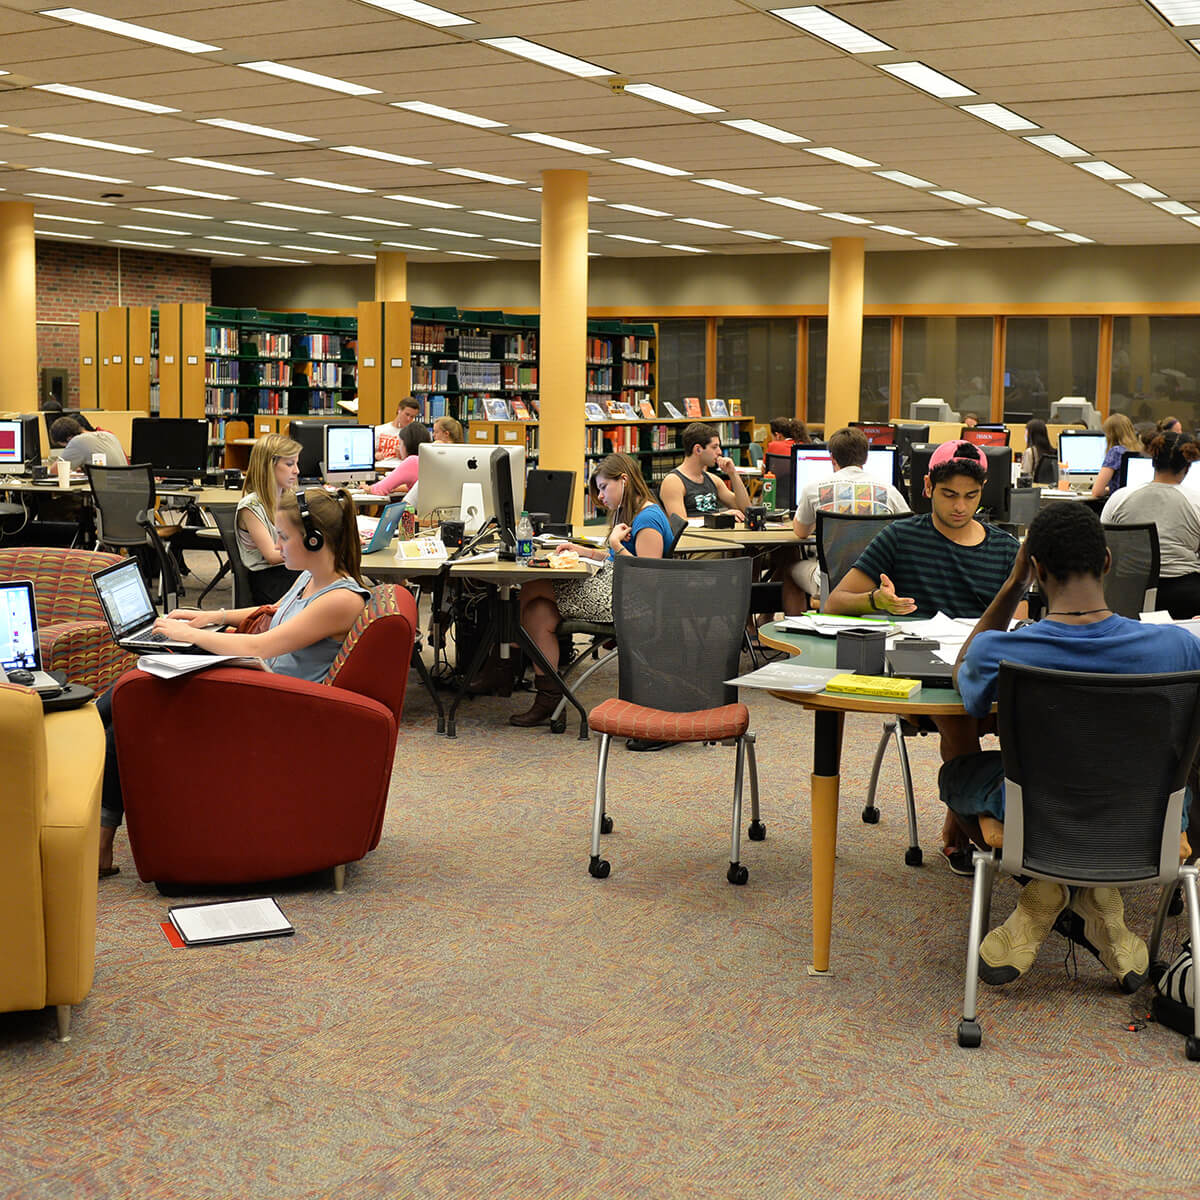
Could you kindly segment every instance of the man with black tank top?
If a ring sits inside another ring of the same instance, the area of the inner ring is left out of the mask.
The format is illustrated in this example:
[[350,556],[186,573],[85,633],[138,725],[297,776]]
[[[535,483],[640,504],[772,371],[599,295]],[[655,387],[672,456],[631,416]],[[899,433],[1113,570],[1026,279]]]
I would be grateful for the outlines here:
[[[693,518],[732,509],[735,519],[742,519],[749,502],[748,493],[730,458],[723,455],[718,431],[708,423],[694,422],[683,429],[681,442],[685,457],[683,462],[662,480],[659,490],[661,503],[666,512],[684,518]],[[729,485],[712,472],[715,467],[729,478]]]

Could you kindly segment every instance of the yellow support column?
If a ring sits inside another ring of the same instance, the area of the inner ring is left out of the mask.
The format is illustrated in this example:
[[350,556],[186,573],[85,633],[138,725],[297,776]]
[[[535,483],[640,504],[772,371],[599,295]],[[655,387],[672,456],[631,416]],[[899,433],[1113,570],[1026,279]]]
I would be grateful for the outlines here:
[[584,485],[586,481],[584,449],[586,392],[588,173],[580,170],[551,170],[542,172],[539,370],[539,467],[576,471],[577,484],[571,521],[582,522]]
[[375,262],[375,289],[374,300],[379,301],[407,301],[407,257],[405,253],[393,251],[389,252],[377,251]]
[[861,375],[865,242],[860,238],[833,238],[830,258],[825,425],[826,436],[859,418]]
[[38,393],[36,315],[36,266],[33,204],[24,202],[0,203],[0,330],[4,330],[4,352],[6,385],[5,406],[12,411],[38,411]]

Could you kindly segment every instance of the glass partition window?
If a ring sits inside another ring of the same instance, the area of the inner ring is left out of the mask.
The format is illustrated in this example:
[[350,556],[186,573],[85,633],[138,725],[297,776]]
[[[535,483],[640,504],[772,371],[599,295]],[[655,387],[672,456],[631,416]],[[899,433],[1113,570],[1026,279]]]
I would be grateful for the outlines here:
[[1048,418],[1051,404],[1067,396],[1081,396],[1095,405],[1099,330],[1099,318],[1008,318],[1006,326],[1006,350],[1004,388],[1004,420],[1011,424],[1023,423],[1033,417]]
[[825,416],[828,322],[827,318],[810,318],[807,322],[808,351],[807,358],[807,421],[819,425],[823,424]]
[[871,422],[887,422],[889,418],[892,319],[888,317],[864,318],[861,354],[859,420]]
[[923,397],[945,399],[952,410],[960,413],[973,412],[983,423],[989,420],[993,338],[993,319],[989,317],[906,317],[903,322],[902,355],[901,418],[908,419],[910,405]]
[[767,319],[723,318],[717,321],[717,395],[722,398],[739,397],[742,401],[742,411],[764,423],[774,416],[794,416],[796,399],[796,353],[797,323],[794,318]]
[[706,320],[702,319],[663,319],[659,321],[657,356],[658,382],[658,410],[660,416],[668,414],[664,404],[669,401],[681,412],[685,412],[684,397],[704,398],[705,389],[706,355]]
[[1177,417],[1189,431],[1200,428],[1200,396],[1197,389],[1200,376],[1200,316],[1126,316],[1114,318],[1111,381],[1111,411],[1125,413],[1135,422],[1158,421],[1167,416]]

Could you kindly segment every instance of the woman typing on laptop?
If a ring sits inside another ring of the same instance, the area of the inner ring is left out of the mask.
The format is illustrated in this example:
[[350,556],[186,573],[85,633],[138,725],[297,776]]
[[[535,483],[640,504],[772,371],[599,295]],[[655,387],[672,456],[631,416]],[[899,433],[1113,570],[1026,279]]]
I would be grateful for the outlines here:
[[[345,489],[332,496],[319,489],[306,493],[283,493],[277,511],[277,536],[284,563],[300,576],[271,612],[269,626],[256,633],[224,632],[225,626],[236,626],[259,610],[249,608],[226,611],[178,610],[156,622],[156,630],[173,640],[191,643],[209,654],[260,656],[274,672],[318,682],[326,675],[348,633],[362,612],[369,594],[360,577],[360,546],[353,501]],[[110,690],[97,699],[97,707],[106,727],[108,739],[101,815],[100,876],[116,874],[112,863],[113,841],[124,814],[118,773]]]

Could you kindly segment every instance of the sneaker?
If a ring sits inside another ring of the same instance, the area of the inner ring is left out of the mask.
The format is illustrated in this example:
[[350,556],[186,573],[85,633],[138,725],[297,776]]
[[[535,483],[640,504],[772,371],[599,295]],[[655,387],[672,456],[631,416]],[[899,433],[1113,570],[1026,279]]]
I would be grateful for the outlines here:
[[1114,887],[1078,888],[1071,904],[1072,909],[1082,918],[1087,947],[1115,977],[1124,993],[1134,993],[1149,979],[1149,957],[1146,943],[1125,925],[1123,900],[1119,890]]
[[1059,913],[1067,906],[1069,895],[1067,886],[1036,878],[1024,888],[1013,912],[1002,925],[990,931],[982,941],[979,954],[979,975],[985,982],[995,985],[1005,984],[1023,975],[1032,965],[1043,942],[1050,932]]
[[972,877],[974,873],[973,852],[972,848],[957,848],[944,845],[941,849],[941,854],[949,868],[954,874],[965,877]]

